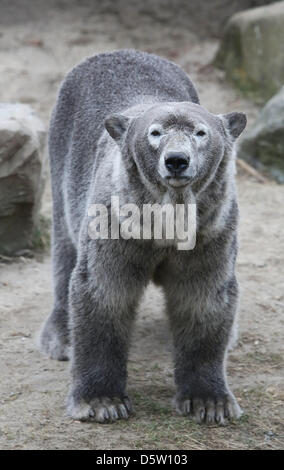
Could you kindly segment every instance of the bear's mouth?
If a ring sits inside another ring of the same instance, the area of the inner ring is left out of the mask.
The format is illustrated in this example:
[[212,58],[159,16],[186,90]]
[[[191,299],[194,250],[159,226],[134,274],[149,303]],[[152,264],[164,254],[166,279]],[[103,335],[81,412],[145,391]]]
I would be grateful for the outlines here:
[[165,178],[168,184],[172,187],[177,187],[175,188],[182,187],[188,185],[191,179],[189,176],[175,176],[177,177],[170,176],[166,176],[166,178]]

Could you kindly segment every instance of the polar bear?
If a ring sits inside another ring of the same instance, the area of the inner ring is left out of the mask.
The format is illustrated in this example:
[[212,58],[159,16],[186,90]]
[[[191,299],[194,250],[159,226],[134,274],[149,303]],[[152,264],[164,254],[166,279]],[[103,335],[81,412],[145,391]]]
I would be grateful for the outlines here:
[[[166,300],[166,309],[173,337],[176,391],[175,404],[178,413],[189,416],[197,422],[224,424],[226,420],[240,417],[241,411],[226,382],[226,355],[235,322],[238,294],[235,266],[237,239],[238,209],[235,186],[235,165],[234,142],[246,126],[246,115],[237,112],[221,115],[214,115],[201,106],[195,86],[184,72],[176,65],[155,55],[131,50],[123,50],[93,56],[75,67],[67,76],[62,84],[50,124],[49,147],[53,200],[53,226],[52,249],[54,285],[54,308],[43,328],[40,339],[40,349],[54,359],[62,360],[71,359],[72,383],[67,402],[68,413],[74,419],[106,422],[129,417],[133,408],[126,390],[127,360],[131,331],[138,302],[148,283],[153,280],[163,288]],[[176,243],[159,243],[154,239],[116,237],[102,238],[90,236],[90,208],[95,204],[105,207],[108,215],[114,216],[110,199],[115,196],[124,204],[133,204],[140,208],[148,204],[181,204],[196,207],[196,236],[194,248],[179,250]]]

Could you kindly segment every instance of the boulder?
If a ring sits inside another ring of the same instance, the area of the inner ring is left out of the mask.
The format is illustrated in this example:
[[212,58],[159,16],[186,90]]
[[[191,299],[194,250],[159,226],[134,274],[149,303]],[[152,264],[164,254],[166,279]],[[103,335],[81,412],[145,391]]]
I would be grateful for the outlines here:
[[275,94],[284,83],[284,1],[280,1],[267,6],[250,9],[233,15],[227,24],[221,44],[215,60],[216,65],[225,70],[227,78],[234,82],[238,88],[260,101],[264,102]]
[[22,104],[4,104],[0,105],[0,254],[12,255],[23,249],[31,248],[39,219],[39,213],[41,198],[44,186],[43,165],[44,161],[43,150],[46,134],[42,123],[29,106]]
[[261,169],[265,169],[271,175],[280,183],[284,183],[284,87],[263,107],[256,121],[251,129],[245,136],[241,142],[238,152],[238,156],[246,160],[252,165]]

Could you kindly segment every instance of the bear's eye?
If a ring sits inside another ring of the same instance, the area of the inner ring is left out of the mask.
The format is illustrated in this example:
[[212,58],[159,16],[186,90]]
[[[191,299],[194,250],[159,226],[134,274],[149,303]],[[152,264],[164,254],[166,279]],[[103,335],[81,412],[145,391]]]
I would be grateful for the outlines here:
[[156,137],[161,136],[161,133],[157,130],[153,130],[151,133],[152,136]]
[[199,137],[202,137],[206,135],[204,134],[206,134],[204,130],[200,130],[195,134]]

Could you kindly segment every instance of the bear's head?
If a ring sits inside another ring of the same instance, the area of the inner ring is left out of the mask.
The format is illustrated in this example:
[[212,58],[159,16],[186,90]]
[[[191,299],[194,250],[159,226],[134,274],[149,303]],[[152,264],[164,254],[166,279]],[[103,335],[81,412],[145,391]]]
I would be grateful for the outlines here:
[[134,117],[117,114],[108,117],[105,122],[105,126],[109,134],[117,143],[123,157],[134,164],[146,183],[160,187],[174,188],[178,191],[189,186],[193,189],[199,190],[212,181],[221,162],[225,159],[230,160],[234,142],[244,129],[246,125],[246,114],[235,112],[222,115],[214,115],[201,106],[190,102],[171,102],[169,103],[159,103],[149,107]]

